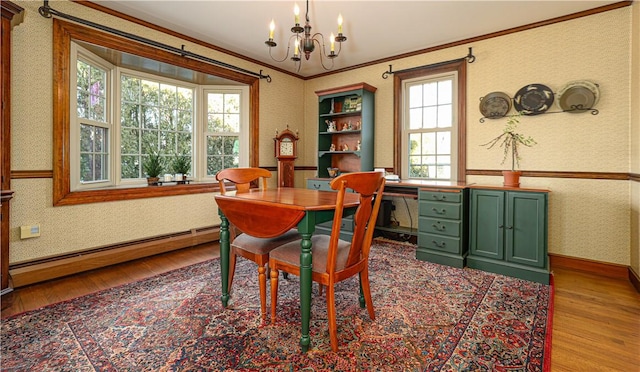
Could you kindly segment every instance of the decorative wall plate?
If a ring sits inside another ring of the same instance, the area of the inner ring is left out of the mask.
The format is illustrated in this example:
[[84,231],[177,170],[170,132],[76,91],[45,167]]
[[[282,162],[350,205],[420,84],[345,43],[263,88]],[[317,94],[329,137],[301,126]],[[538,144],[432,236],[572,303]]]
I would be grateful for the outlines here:
[[541,84],[529,84],[529,85],[522,87],[516,94],[514,98],[514,106],[517,111],[522,113],[525,115],[535,115],[543,113],[549,109],[553,103],[554,99],[554,92],[548,87]]
[[483,97],[480,102],[479,109],[482,115],[487,118],[492,119],[503,117],[508,113],[511,108],[511,97],[506,94],[502,92],[491,92]]
[[557,104],[563,111],[573,113],[580,113],[585,112],[594,107],[599,99],[599,88],[595,83],[588,81],[581,80],[567,83],[558,93],[558,99]]

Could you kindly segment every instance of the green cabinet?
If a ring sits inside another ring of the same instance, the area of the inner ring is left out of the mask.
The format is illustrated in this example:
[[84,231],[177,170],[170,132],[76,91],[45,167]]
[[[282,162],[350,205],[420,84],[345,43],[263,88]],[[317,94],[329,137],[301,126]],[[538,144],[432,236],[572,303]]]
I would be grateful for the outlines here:
[[[340,239],[350,242],[353,236],[354,224],[352,216],[346,216],[342,219],[340,235]],[[330,186],[330,179],[310,178],[312,179],[307,179],[307,189],[326,191],[335,191]],[[331,235],[333,220],[316,225],[315,234]],[[347,192],[354,192],[348,189]]]
[[374,167],[374,134],[375,94],[376,88],[365,83],[360,83],[353,85],[325,90],[317,91],[319,112],[318,119],[318,177],[323,178],[329,177],[327,168],[338,168],[340,172],[373,171]]
[[460,268],[464,267],[468,249],[467,238],[468,234],[467,201],[468,190],[464,188],[457,189],[425,188],[419,190],[419,196],[418,213],[419,217],[418,226],[418,246],[416,252],[417,259],[433,262]]
[[472,188],[470,192],[470,211],[469,252],[466,265],[469,267],[548,284],[549,278],[547,243],[548,225],[547,227],[548,191],[524,191]]

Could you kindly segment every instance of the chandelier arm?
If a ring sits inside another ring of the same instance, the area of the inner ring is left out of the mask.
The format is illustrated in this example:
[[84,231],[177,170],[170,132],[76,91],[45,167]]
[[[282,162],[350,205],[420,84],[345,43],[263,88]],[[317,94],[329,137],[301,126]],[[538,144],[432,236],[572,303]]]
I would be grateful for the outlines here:
[[291,35],[287,43],[287,50],[285,55],[282,59],[278,59],[273,56],[272,53],[272,47],[269,47],[269,54],[272,59],[273,60],[277,62],[283,62],[289,58],[289,55],[291,47],[291,43],[292,39],[297,38],[297,34],[292,34],[294,35]]
[[[334,65],[334,61],[332,58],[328,58],[326,55],[325,51],[324,44],[321,45],[319,40],[315,38],[315,34],[312,40],[318,44],[318,47],[322,47],[322,51],[318,53],[320,57],[320,63],[324,70],[328,70],[332,69]],[[327,59],[331,60],[331,64],[329,67],[325,66],[325,62],[323,58],[323,57]]]

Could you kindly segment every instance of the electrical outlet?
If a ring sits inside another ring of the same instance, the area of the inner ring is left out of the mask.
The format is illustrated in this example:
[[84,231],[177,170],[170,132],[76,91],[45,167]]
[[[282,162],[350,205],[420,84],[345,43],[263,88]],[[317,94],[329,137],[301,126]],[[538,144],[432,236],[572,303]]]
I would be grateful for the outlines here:
[[20,238],[23,239],[38,237],[40,236],[40,227],[39,223],[34,225],[29,225],[21,226],[20,229]]

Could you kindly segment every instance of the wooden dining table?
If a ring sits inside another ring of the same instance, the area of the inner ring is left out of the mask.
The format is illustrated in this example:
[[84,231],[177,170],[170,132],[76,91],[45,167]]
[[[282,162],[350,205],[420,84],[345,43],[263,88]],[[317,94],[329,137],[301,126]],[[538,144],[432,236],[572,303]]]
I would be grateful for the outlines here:
[[[260,238],[270,238],[279,236],[296,226],[301,238],[300,269],[300,289],[301,333],[300,344],[303,352],[309,351],[310,339],[309,332],[312,285],[312,246],[311,237],[314,233],[316,224],[332,220],[334,215],[338,192],[296,188],[278,188],[276,189],[252,189],[248,192],[238,193],[230,193],[215,196],[221,220],[220,235],[221,279],[222,285],[222,306],[227,307],[229,299],[228,282],[230,242],[229,223],[234,224],[241,232]],[[353,214],[359,203],[359,194],[346,192],[344,200],[344,215]]]

